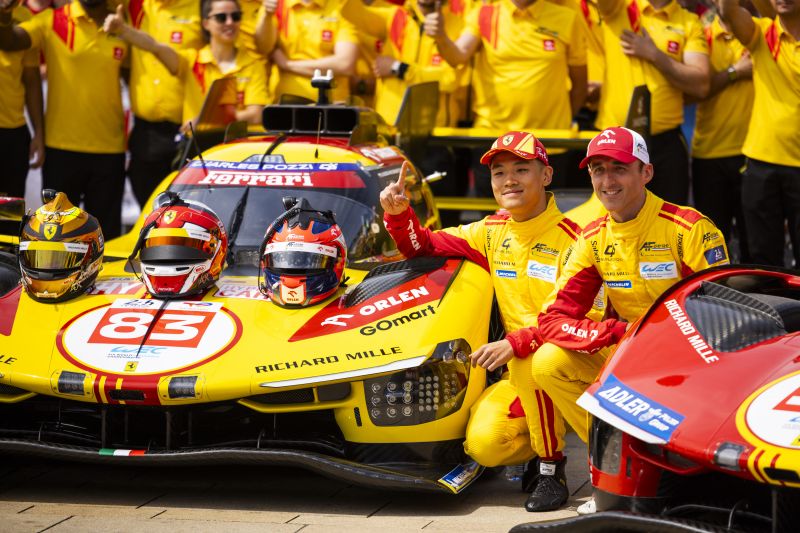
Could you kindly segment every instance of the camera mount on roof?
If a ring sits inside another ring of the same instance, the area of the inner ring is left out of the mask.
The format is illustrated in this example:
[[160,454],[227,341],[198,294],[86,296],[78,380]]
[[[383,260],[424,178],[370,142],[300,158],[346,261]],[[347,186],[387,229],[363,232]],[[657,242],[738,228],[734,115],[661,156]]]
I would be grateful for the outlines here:
[[311,86],[319,90],[317,105],[326,105],[330,104],[329,91],[334,87],[334,78],[333,71],[329,68],[323,76],[320,69],[315,69],[311,82]]

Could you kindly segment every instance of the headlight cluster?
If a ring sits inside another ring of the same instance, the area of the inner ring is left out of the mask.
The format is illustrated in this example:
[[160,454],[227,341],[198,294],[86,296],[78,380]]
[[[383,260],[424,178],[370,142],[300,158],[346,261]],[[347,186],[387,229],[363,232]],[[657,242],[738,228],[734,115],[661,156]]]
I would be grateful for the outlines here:
[[463,338],[438,344],[430,358],[421,366],[405,370],[386,376],[364,380],[365,394],[369,415],[373,425],[382,426],[415,425],[440,419],[460,409],[463,402],[468,380],[470,346]]

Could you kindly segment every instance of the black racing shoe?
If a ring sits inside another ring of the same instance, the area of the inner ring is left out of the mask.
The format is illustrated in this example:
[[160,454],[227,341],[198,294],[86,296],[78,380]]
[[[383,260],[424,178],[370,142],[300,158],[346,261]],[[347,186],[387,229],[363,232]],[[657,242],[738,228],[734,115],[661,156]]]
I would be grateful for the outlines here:
[[521,479],[522,488],[522,492],[531,493],[535,488],[540,474],[539,457],[537,456],[532,459],[527,463]]
[[539,475],[532,493],[525,502],[525,509],[529,512],[539,512],[556,510],[562,507],[566,503],[569,496],[565,473],[566,457],[557,462],[540,461]]

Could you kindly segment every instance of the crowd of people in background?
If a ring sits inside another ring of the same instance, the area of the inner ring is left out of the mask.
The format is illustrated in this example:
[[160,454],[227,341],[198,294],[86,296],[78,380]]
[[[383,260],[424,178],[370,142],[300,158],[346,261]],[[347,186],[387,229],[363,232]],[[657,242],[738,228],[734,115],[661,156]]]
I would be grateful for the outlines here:
[[[212,81],[224,77],[237,78],[237,118],[258,125],[263,105],[300,97],[316,99],[309,81],[314,69],[332,69],[337,79],[332,99],[374,107],[387,122],[394,124],[407,86],[437,80],[441,96],[437,125],[525,131],[568,130],[578,121],[584,128],[600,129],[625,123],[634,87],[646,84],[651,94],[650,155],[658,172],[647,187],[663,199],[682,205],[693,204],[713,219],[728,237],[738,232],[741,261],[779,265],[784,263],[784,228],[788,226],[797,261],[800,242],[800,143],[794,142],[800,126],[800,4],[795,0],[704,0],[563,0],[392,0],[191,0],[17,0],[2,0],[0,12],[0,151],[6,164],[2,192],[22,196],[28,168],[43,165],[43,186],[64,191],[97,216],[109,238],[119,234],[124,179],[128,176],[140,206],[172,167],[177,134],[190,128]],[[457,196],[466,193],[466,167],[471,166],[477,195],[491,196],[487,169],[469,156],[446,149],[431,150],[420,166],[425,170],[450,170],[443,193]],[[551,154],[554,187],[564,186],[570,154]],[[696,127],[690,148],[682,132],[685,104],[697,103]],[[128,84],[131,114],[124,109],[120,80]],[[42,73],[47,77],[46,107],[43,102]]]

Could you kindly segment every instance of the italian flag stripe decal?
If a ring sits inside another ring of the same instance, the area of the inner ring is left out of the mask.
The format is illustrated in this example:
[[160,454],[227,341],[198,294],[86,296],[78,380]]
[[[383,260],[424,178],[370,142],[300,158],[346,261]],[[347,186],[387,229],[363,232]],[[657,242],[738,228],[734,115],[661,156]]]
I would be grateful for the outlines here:
[[99,450],[99,454],[105,456],[132,456],[145,455],[146,450],[133,450],[121,449],[103,448]]

